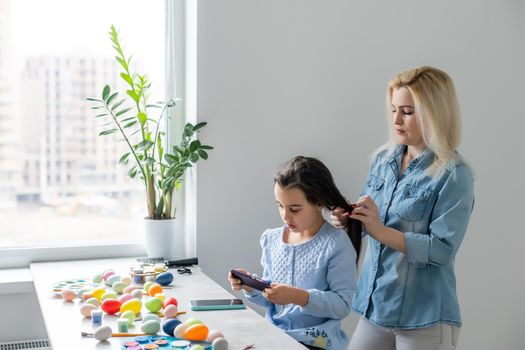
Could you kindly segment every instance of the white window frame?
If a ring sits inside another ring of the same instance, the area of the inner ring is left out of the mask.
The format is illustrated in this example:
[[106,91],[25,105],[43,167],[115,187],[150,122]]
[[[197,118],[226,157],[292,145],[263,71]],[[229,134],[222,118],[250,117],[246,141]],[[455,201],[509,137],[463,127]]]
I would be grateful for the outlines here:
[[[172,137],[186,121],[185,115],[194,115],[196,103],[195,99],[196,63],[196,0],[165,0],[165,66],[166,86],[165,95],[167,100],[177,97],[183,97],[184,105],[177,108],[175,123],[166,121],[167,141],[169,148],[177,141]],[[14,248],[0,248],[0,269],[28,267],[31,262],[129,257],[135,257],[146,256],[143,243],[123,242],[109,242],[111,243],[65,245],[46,247],[39,246]],[[185,251],[188,256],[195,256],[195,228],[196,224],[195,215],[196,208],[195,201],[195,170],[186,177],[184,188],[185,194],[181,189],[176,199],[178,208],[177,223],[177,229],[184,230],[185,234]],[[192,72],[186,72],[186,61],[191,65]],[[191,91],[187,93],[187,86],[191,87]],[[182,92],[176,97],[176,91]],[[186,47],[191,47],[188,53]],[[192,80],[188,85],[185,83]],[[177,83],[176,87],[173,82]]]

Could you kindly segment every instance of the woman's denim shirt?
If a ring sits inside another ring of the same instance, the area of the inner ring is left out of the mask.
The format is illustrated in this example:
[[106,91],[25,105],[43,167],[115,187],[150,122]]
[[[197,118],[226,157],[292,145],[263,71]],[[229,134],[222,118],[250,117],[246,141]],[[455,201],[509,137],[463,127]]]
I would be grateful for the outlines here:
[[468,166],[460,161],[451,162],[439,176],[429,175],[425,170],[434,161],[434,153],[427,149],[411,162],[403,174],[399,174],[402,156],[406,146],[401,145],[390,156],[384,151],[376,156],[362,193],[370,195],[377,205],[382,222],[387,226],[404,232],[407,250],[405,254],[388,247],[368,235],[367,250],[359,281],[358,290],[353,301],[353,309],[372,322],[382,326],[409,329],[424,327],[440,322],[461,326],[459,306],[456,293],[456,283],[454,269],[455,256],[465,234],[474,203],[473,177]]

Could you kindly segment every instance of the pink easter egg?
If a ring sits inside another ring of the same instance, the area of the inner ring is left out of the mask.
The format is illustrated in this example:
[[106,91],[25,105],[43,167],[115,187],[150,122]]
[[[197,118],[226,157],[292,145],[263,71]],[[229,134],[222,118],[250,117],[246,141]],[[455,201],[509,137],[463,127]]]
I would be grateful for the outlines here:
[[108,270],[104,272],[102,276],[103,279],[106,280],[111,276],[115,274],[115,272],[111,270]]
[[163,312],[166,318],[167,319],[172,318],[176,318],[177,316],[178,311],[178,307],[174,305],[170,304],[165,307]]
[[61,294],[62,294],[62,298],[66,301],[71,302],[76,296],[76,292],[70,289],[64,289]]
[[123,293],[124,294],[130,294],[136,289],[138,288],[134,286],[128,286],[124,288]]
[[224,337],[223,333],[219,331],[214,329],[215,330],[210,330],[209,332],[206,340],[209,342],[213,342],[215,339],[220,338],[224,338]]
[[123,304],[127,301],[133,299],[133,295],[129,294],[124,294],[118,298],[118,301],[122,304]]

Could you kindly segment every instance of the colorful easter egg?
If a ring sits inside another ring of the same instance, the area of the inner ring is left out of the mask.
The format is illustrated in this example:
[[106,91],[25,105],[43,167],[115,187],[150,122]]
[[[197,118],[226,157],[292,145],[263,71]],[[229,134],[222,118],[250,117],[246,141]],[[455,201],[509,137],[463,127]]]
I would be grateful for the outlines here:
[[178,309],[177,306],[171,304],[165,307],[163,312],[166,319],[174,318],[177,317],[178,313]]
[[132,325],[136,318],[136,316],[134,312],[130,310],[128,310],[126,311],[121,313],[121,318],[125,318],[128,319],[128,324],[131,325]]
[[94,305],[89,303],[86,303],[80,307],[80,312],[84,317],[89,318],[91,317],[91,311],[97,309],[97,306]]
[[144,333],[149,334],[156,334],[160,329],[160,322],[154,320],[150,320],[142,323],[141,329]]
[[154,313],[159,312],[162,307],[162,302],[160,299],[153,297],[154,298],[150,298],[146,301],[145,305],[148,310]]
[[118,295],[116,293],[110,292],[106,292],[106,293],[102,295],[101,300],[102,301],[106,299],[118,299]]
[[161,301],[163,304],[165,299],[166,298],[164,294],[162,293],[158,293],[153,296]]
[[165,299],[164,304],[164,308],[165,308],[169,305],[171,304],[177,306],[178,306],[178,300],[173,297],[169,297]]
[[192,325],[198,324],[202,324],[202,321],[198,320],[200,319],[193,318],[189,318],[183,323],[188,327]]
[[132,294],[130,293],[137,289],[137,287],[133,286],[129,285],[131,286],[127,286],[123,289],[123,293],[126,294]]
[[188,327],[184,333],[184,338],[191,341],[202,341],[206,339],[208,335],[209,331],[207,326],[201,323],[202,324],[194,324]]
[[103,279],[102,274],[98,274],[94,276],[92,280],[94,283],[98,283],[102,282]]
[[102,326],[95,330],[94,335],[95,338],[100,341],[104,341],[108,339],[112,336],[112,330],[110,326]]
[[105,299],[102,303],[101,307],[103,311],[111,315],[116,313],[120,311],[121,305],[121,304],[118,300],[114,299]]
[[76,296],[76,292],[70,289],[64,289],[61,294],[63,299],[66,301],[70,302],[73,301]]
[[97,288],[92,291],[92,296],[101,301],[102,297],[106,292],[104,288]]
[[82,301],[83,299],[84,292],[85,293],[89,293],[91,292],[91,288],[84,288],[80,289],[77,293],[77,297],[81,299]]
[[140,300],[142,298],[143,294],[142,290],[138,289],[136,289],[131,292],[131,295],[133,295],[133,297],[138,299]]
[[120,282],[115,282],[112,286],[113,290],[118,294],[122,294],[124,289],[128,286],[122,282],[118,281]]
[[124,276],[126,277],[122,277],[120,281],[121,282],[125,284],[127,286],[129,286],[131,283],[131,278],[128,276]]
[[228,343],[226,339],[224,338],[216,338],[212,343],[212,349],[215,350],[227,350],[228,348]]
[[97,307],[101,306],[100,305],[100,301],[96,298],[92,297],[88,299],[84,302],[87,304],[91,304]]
[[107,279],[111,276],[115,274],[116,273],[112,270],[106,270],[102,275],[103,280],[107,281]]
[[92,292],[93,291],[87,291],[89,292],[84,292],[81,299],[84,301],[85,301],[93,297]]
[[165,272],[160,274],[156,277],[155,282],[162,286],[166,286],[170,284],[173,280],[173,274],[170,272]]
[[168,319],[163,323],[162,327],[164,332],[169,335],[172,336],[174,336],[174,332],[176,327],[182,323],[180,320],[172,318],[173,319]]
[[108,286],[113,286],[113,284],[120,281],[121,277],[121,276],[120,276],[116,274],[109,276],[106,280],[106,284],[110,285]]
[[121,295],[118,299],[118,301],[122,304],[129,300],[133,299],[133,296],[130,294],[125,294]]
[[218,338],[224,338],[224,337],[223,333],[217,330],[214,329],[209,331],[206,341],[211,342]]
[[144,290],[147,294],[149,289],[154,283],[155,282],[146,282],[143,287]]
[[149,321],[150,320],[154,320],[160,323],[161,321],[160,317],[158,315],[154,314],[147,314],[143,316],[142,321],[145,322]]
[[178,338],[180,339],[184,337],[184,334],[187,328],[188,327],[184,324],[180,324],[176,326],[174,332],[174,337]]
[[122,305],[120,309],[121,313],[129,310],[133,312],[136,316],[139,313],[142,307],[142,305],[141,301],[135,298],[129,300],[123,304]]
[[151,296],[155,296],[153,295],[161,293],[163,292],[162,287],[158,284],[154,283],[154,284],[150,286],[148,290],[148,294]]

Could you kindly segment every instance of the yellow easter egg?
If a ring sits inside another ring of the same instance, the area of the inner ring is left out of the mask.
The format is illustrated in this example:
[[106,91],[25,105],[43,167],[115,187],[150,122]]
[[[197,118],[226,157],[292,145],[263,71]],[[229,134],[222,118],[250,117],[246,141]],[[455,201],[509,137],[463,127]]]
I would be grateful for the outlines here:
[[136,316],[141,310],[142,306],[141,300],[135,298],[130,300],[121,305],[120,312],[123,313],[129,310],[133,312]]
[[165,300],[165,295],[161,293],[158,293],[154,295],[154,297],[160,299],[162,302],[163,304]]
[[101,301],[102,297],[106,292],[104,288],[97,288],[93,290],[91,294],[93,295],[91,296],[95,298],[100,301]]

